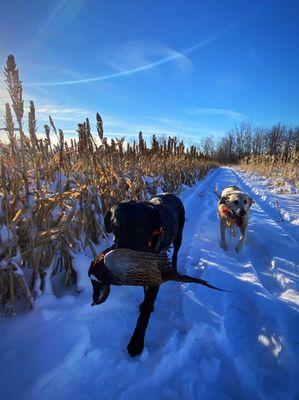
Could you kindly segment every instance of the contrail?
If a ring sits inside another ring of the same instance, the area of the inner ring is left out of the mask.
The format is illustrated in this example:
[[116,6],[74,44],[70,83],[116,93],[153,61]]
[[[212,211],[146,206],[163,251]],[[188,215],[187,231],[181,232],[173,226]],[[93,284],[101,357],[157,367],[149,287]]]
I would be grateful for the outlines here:
[[146,64],[139,67],[134,68],[118,72],[95,77],[89,78],[72,80],[51,82],[35,82],[24,84],[24,86],[51,86],[70,85],[81,84],[100,81],[131,75],[143,71],[152,69],[181,57],[184,55],[191,53],[215,41],[234,29],[244,21],[242,20],[227,28],[192,46],[186,49],[179,53],[174,54],[151,63]]

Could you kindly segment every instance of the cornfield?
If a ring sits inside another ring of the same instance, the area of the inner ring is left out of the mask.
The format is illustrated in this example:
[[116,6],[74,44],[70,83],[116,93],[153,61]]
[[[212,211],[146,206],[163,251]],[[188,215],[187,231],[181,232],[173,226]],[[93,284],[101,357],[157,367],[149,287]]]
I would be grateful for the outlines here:
[[103,215],[110,206],[124,199],[147,200],[161,190],[178,194],[182,185],[192,185],[216,165],[213,161],[199,152],[194,146],[186,148],[183,142],[174,137],[160,141],[153,135],[150,147],[144,140],[141,131],[137,140],[132,143],[125,143],[125,138],[109,140],[105,137],[102,118],[98,113],[96,119],[97,138],[92,134],[89,119],[78,124],[77,138],[67,142],[61,129],[56,128],[54,121],[49,115],[49,124],[44,126],[44,138],[38,136],[34,102],[30,101],[28,116],[28,130],[25,134],[23,88],[13,55],[9,55],[4,70],[5,81],[12,104],[5,104],[5,125],[1,129],[7,136],[6,142],[0,142],[0,292],[2,304],[6,314],[16,312],[17,305],[25,301],[31,308],[35,298],[48,290],[55,274],[62,274],[65,288],[75,283],[77,275],[72,263],[75,254],[87,252],[96,256],[96,247],[106,236],[103,221]]

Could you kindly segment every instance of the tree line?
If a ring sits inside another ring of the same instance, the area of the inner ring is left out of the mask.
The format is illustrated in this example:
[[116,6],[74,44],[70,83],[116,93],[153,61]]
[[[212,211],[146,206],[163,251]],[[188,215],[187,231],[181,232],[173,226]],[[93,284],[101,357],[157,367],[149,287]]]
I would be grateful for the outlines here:
[[279,123],[269,128],[255,127],[248,122],[244,122],[230,130],[221,138],[217,141],[213,136],[209,136],[202,141],[201,146],[203,153],[216,160],[220,163],[236,163],[241,160],[247,159],[251,157],[270,156],[274,159],[278,159],[283,162],[290,162],[298,159],[299,149],[299,126],[295,127],[289,127]]

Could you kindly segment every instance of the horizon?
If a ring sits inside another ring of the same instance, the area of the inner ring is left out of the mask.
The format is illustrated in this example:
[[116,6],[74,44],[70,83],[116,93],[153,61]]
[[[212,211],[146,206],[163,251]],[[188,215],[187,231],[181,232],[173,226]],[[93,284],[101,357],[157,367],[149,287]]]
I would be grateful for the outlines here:
[[[0,35],[6,39],[0,44],[0,57],[3,69],[8,53],[14,54],[24,86],[24,96],[27,106],[30,99],[35,102],[39,133],[51,114],[57,127],[62,129],[67,136],[76,131],[78,124],[88,117],[94,129],[96,111],[103,117],[105,136],[126,136],[128,142],[142,130],[145,137],[154,134],[158,137],[176,136],[188,143],[198,143],[207,136],[212,135],[217,139],[244,120],[256,126],[270,126],[280,122],[289,126],[298,126],[299,93],[294,89],[298,87],[299,47],[299,29],[296,19],[299,9],[298,1],[289,1],[283,5],[265,1],[261,4],[257,1],[247,4],[232,1],[225,5],[214,2],[190,2],[187,6],[179,2],[165,1],[157,7],[147,1],[140,3],[133,1],[125,5],[121,2],[99,3],[82,0],[70,2],[62,0],[40,4],[26,3],[16,0],[13,8],[7,3],[2,4],[3,22],[0,26]],[[3,78],[0,85],[0,117],[7,99]]]

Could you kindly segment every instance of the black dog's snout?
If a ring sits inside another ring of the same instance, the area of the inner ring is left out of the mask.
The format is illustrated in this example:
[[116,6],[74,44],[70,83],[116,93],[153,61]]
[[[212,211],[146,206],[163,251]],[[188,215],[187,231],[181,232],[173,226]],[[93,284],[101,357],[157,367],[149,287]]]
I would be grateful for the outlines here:
[[246,215],[246,211],[245,210],[241,210],[240,214],[241,216],[245,216]]

